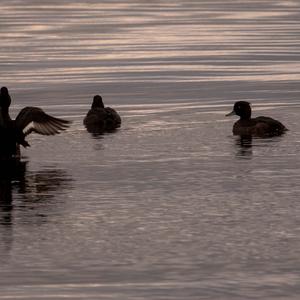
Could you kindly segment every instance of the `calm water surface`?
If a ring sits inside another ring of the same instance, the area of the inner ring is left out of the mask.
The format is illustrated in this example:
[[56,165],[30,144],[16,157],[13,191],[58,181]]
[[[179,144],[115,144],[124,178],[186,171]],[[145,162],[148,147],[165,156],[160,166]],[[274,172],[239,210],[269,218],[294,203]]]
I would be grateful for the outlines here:
[[[49,113],[74,121],[67,132],[52,138],[32,134],[28,139],[32,147],[23,151],[22,163],[10,166],[8,173],[1,165],[0,178],[0,299],[247,299],[299,299],[300,289],[300,157],[300,127],[299,122],[300,100],[300,1],[216,1],[177,0],[171,1],[116,0],[112,1],[40,1],[2,0],[0,4],[0,81],[10,89],[14,101],[10,112],[14,117],[24,105],[37,105]],[[255,139],[245,145],[231,135],[232,124],[237,119],[224,117],[237,99],[251,101],[255,115],[270,115],[281,120],[290,130],[285,136],[267,139]],[[106,103],[119,111],[123,120],[122,128],[113,134],[94,136],[86,132],[81,122],[97,92],[102,95]]]

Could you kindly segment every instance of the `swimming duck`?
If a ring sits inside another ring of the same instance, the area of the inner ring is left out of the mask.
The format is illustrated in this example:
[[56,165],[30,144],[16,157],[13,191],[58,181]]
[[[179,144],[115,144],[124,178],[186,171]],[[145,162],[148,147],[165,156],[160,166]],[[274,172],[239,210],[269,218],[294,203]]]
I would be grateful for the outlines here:
[[24,139],[28,134],[35,132],[44,135],[52,135],[57,134],[61,131],[66,129],[69,125],[70,121],[65,120],[53,117],[47,114],[41,109],[37,107],[25,107],[20,111],[15,120],[10,119],[9,110],[11,99],[7,87],[2,87],[0,90],[0,144],[1,142],[0,151],[0,158],[4,159],[9,158],[16,157],[19,155],[20,145],[24,147],[30,146],[28,142]]
[[89,132],[94,133],[102,133],[108,131],[113,131],[121,126],[121,118],[119,114],[113,109],[109,107],[105,107],[101,96],[99,95],[94,96],[91,108],[88,112],[83,121],[83,123]]
[[282,123],[274,119],[269,117],[261,116],[255,118],[251,118],[251,107],[249,102],[243,101],[239,101],[234,104],[233,111],[225,116],[237,115],[241,117],[233,126],[233,134],[243,136],[251,136],[264,137],[277,136],[282,134],[288,130]]

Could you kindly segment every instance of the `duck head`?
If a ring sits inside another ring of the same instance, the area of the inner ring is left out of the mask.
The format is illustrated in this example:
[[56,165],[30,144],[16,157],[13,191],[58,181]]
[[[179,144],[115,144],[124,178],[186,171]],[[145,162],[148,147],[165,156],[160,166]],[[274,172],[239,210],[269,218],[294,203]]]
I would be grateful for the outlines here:
[[234,104],[233,111],[226,115],[227,116],[237,115],[240,116],[241,119],[250,119],[251,117],[251,107],[249,102],[243,101],[239,101]]
[[11,99],[9,94],[8,91],[7,87],[1,87],[0,92],[0,107],[3,108],[7,108],[9,107],[11,103]]
[[94,96],[92,105],[92,109],[97,108],[104,108],[104,103],[103,105],[102,97],[99,95],[95,95],[97,96]]

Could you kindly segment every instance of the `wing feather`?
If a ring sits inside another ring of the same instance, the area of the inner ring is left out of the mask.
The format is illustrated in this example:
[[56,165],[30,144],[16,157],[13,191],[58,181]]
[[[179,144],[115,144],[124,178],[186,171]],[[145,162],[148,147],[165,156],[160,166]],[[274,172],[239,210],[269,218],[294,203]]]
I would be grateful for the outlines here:
[[31,134],[29,133],[34,132],[44,135],[52,135],[57,134],[61,131],[66,130],[69,126],[71,122],[63,119],[58,118],[51,116],[46,113],[41,109],[37,107],[26,107],[21,110],[16,118],[16,126],[21,129],[25,135]]

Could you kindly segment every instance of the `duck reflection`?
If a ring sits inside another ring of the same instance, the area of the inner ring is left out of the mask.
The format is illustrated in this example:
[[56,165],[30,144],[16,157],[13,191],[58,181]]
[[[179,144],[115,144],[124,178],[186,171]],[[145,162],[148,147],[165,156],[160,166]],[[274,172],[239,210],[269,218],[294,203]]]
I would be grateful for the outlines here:
[[235,141],[236,147],[237,145],[237,151],[238,149],[236,156],[238,157],[247,158],[251,158],[253,153],[252,150],[252,137],[250,136],[238,136]]
[[37,171],[27,171],[27,161],[8,160],[6,161],[0,161],[0,254],[0,263],[5,264],[11,251],[14,240],[14,226],[17,222],[26,223],[34,223],[35,226],[46,222],[48,216],[52,210],[60,211],[62,203],[53,203],[56,195],[63,192],[69,185],[72,180],[65,170],[49,167],[45,167],[41,170]]
[[0,225],[11,225],[13,222],[13,211],[16,205],[14,205],[14,197],[22,201],[18,208],[20,210],[28,208],[32,209],[31,203],[41,202],[55,197],[59,191],[61,191],[67,187],[72,180],[65,170],[46,167],[40,171],[28,172],[27,169],[27,161],[10,160],[8,161],[1,162],[0,181]]
[[[18,182],[24,181],[25,172],[27,162],[22,162],[18,160],[10,159],[12,160],[8,160],[0,161],[0,239],[1,237],[0,245],[0,249],[1,253],[0,262],[5,264],[6,258],[6,254],[10,252],[11,246],[13,242],[13,233],[12,229],[13,217],[13,199],[12,194],[13,186]],[[1,226],[2,225],[7,225],[5,226]]]
[[0,176],[0,214],[1,212],[0,224],[11,224],[12,218],[11,212],[13,208],[12,199],[12,190],[14,185],[18,182],[20,183],[24,181],[26,169],[27,162],[20,161],[16,159],[5,160],[1,161]]

